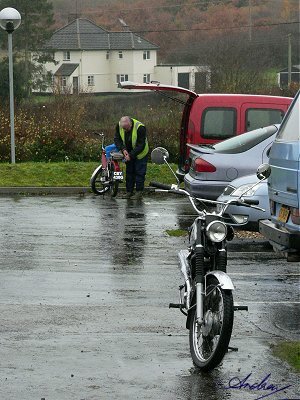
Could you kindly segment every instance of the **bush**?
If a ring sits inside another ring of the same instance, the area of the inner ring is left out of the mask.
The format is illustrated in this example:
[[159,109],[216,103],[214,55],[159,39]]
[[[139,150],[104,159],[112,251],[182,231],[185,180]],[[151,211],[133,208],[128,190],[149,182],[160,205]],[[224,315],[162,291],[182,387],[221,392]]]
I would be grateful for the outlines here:
[[[34,98],[16,107],[15,115],[16,161],[63,161],[67,159],[74,161],[97,161],[100,157],[100,141],[92,132],[99,131],[104,132],[106,145],[113,141],[115,127],[121,115],[129,115],[140,120],[146,125],[151,149],[157,146],[167,147],[171,156],[171,160],[177,160],[178,156],[180,123],[183,106],[170,101],[162,100],[159,96],[147,95],[98,96],[86,95],[77,96],[71,95],[61,95],[46,97],[42,99]],[[0,112],[0,161],[7,163],[10,159],[10,132],[9,111],[8,107],[1,107]]]

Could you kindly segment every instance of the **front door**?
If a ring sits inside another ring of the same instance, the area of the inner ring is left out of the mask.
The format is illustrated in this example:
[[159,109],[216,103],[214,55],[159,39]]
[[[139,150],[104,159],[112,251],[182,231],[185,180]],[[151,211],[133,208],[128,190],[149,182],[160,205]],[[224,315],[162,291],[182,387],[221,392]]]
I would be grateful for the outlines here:
[[178,73],[178,86],[188,89],[190,88],[190,80],[189,82],[190,74],[188,73]]
[[78,77],[73,77],[73,94],[78,94]]

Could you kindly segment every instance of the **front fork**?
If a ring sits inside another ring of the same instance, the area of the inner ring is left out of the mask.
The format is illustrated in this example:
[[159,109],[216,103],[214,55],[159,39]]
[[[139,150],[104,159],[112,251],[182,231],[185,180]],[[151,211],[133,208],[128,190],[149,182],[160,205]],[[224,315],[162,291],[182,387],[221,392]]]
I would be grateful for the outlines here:
[[198,244],[197,246],[196,244],[196,268],[195,272],[196,294],[196,306],[197,324],[201,324],[203,320],[203,307],[204,285],[204,248],[202,244]]
[[202,323],[203,319],[203,297],[204,293],[203,288],[204,290],[204,285],[201,283],[197,283],[196,286],[196,307],[197,323],[200,324]]

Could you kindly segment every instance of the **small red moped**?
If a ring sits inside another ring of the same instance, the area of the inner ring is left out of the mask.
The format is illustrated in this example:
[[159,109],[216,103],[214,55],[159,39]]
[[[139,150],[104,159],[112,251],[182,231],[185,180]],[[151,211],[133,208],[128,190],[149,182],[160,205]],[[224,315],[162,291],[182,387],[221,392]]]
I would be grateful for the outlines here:
[[102,149],[101,164],[96,168],[91,177],[90,182],[92,190],[97,196],[109,192],[113,198],[118,194],[119,184],[123,182],[123,172],[120,167],[120,163],[124,158],[122,152],[118,151],[111,151],[109,156],[107,158],[106,150],[104,146],[104,134],[95,133],[100,137],[101,137],[102,143],[101,147]]

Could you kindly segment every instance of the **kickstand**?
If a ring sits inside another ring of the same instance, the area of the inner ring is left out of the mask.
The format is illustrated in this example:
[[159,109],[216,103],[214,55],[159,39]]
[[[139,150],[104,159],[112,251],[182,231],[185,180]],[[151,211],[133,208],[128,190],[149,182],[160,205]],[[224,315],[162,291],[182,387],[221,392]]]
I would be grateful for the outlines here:
[[235,347],[228,346],[228,350],[229,350],[237,352],[239,350],[237,349],[239,348]]

